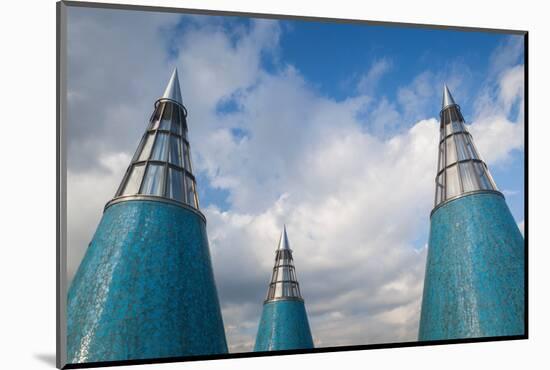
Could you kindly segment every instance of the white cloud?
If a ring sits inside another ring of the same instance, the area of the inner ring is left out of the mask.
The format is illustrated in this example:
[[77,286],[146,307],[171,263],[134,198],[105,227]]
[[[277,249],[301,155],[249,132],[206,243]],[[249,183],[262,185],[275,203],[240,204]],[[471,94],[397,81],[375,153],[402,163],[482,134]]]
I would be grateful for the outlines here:
[[[212,182],[230,191],[231,211],[221,213],[214,209],[207,210],[207,217],[225,231],[212,242],[222,300],[225,292],[236,290],[245,282],[226,282],[246,270],[244,280],[254,282],[250,287],[251,294],[240,299],[260,302],[264,295],[273,261],[273,252],[282,223],[287,223],[301,284],[310,316],[315,342],[324,346],[416,340],[426,249],[417,249],[413,242],[419,235],[419,230],[428,229],[428,217],[433,201],[433,176],[435,169],[438,124],[435,119],[421,120],[407,130],[386,139],[372,133],[372,125],[366,130],[356,116],[370,100],[363,95],[338,102],[316,95],[295,69],[290,67],[276,75],[260,74],[258,84],[237,98],[241,111],[226,117],[231,126],[239,126],[248,131],[247,139],[234,138],[226,131],[211,134],[212,143],[205,139],[202,155]],[[487,151],[491,162],[503,160],[511,150],[521,146],[521,124],[486,120],[470,125],[483,137],[491,137],[490,141],[481,141],[480,148]],[[230,251],[249,255],[234,266],[220,265],[229,258],[221,251],[231,245]],[[253,333],[230,342],[233,350],[242,349],[253,340]],[[421,76],[415,83],[415,94],[425,95]],[[396,105],[381,105],[380,114],[391,115]],[[239,321],[224,311],[226,320],[238,326]],[[415,99],[413,95],[405,104],[414,105]],[[211,224],[209,230],[218,229]],[[492,148],[498,142],[498,150]]]
[[[259,308],[264,297],[273,261],[273,253],[281,226],[286,221],[295,255],[298,272],[310,315],[315,339],[324,345],[339,345],[415,339],[425,252],[418,253],[408,240],[414,239],[417,229],[426,224],[432,199],[432,175],[435,165],[437,122],[433,119],[419,122],[403,134],[384,141],[369,134],[355,118],[364,101],[362,97],[352,98],[339,103],[314,95],[297,72],[291,68],[276,76],[262,76],[256,88],[240,97],[243,110],[229,119],[242,123],[250,134],[246,141],[233,137],[225,131],[223,135],[214,132],[205,142],[203,155],[213,182],[224,186],[231,193],[232,211],[221,212],[214,208],[205,210],[209,221],[210,238],[222,302],[229,300],[226,294],[248,301],[256,301]],[[409,314],[401,318],[406,322],[397,337],[386,325],[399,326],[394,322],[376,321],[373,317],[388,309],[394,310],[403,305]],[[349,331],[357,320],[371,321],[372,330]],[[345,328],[335,331],[331,323],[320,318],[335,316]],[[248,256],[230,264],[224,263],[231,255]],[[244,286],[250,293],[245,297],[233,293]],[[224,311],[226,322],[239,325]],[[242,343],[232,343],[233,349],[242,348]],[[307,111],[315,114],[304,114],[304,107],[313,107]],[[280,106],[285,106],[284,112],[277,113]],[[425,214],[426,218],[417,218],[416,214]]]
[[163,38],[163,28],[174,26],[179,18],[175,15],[156,13],[132,12],[131,16],[123,16],[121,12],[103,9],[86,9],[69,7],[68,44],[68,124],[69,145],[68,167],[74,171],[82,171],[100,165],[98,153],[119,152],[133,152],[143,132],[143,126],[149,117],[154,100],[163,88],[170,73],[166,55],[166,43]]
[[373,62],[370,68],[366,73],[361,76],[357,85],[357,89],[359,93],[366,94],[372,94],[377,86],[381,78],[391,69],[392,63],[388,58],[383,58],[374,62]]
[[[472,134],[481,156],[489,164],[498,164],[507,161],[512,150],[523,149],[524,143],[524,69],[523,65],[515,65],[501,72],[500,77],[492,89],[490,84],[483,93],[483,102],[478,106],[478,110],[472,124],[468,128]],[[513,114],[516,107],[517,112]]]
[[489,165],[497,163],[502,161],[506,161],[509,157],[511,150],[523,148],[524,140],[524,130],[523,125],[515,123],[510,121],[502,115],[496,115],[477,119],[471,126],[467,127],[472,134],[481,156]]
[[520,61],[524,48],[523,36],[508,36],[505,41],[498,46],[491,54],[489,63],[490,65],[490,78],[498,77],[502,72],[515,65]]
[[403,128],[403,117],[399,112],[396,104],[391,102],[386,98],[382,98],[374,104],[373,108],[366,120],[366,124],[370,133],[377,137],[386,138],[396,134],[399,130]]
[[[420,73],[410,84],[399,89],[397,102],[361,94],[338,102],[318,94],[295,67],[280,62],[278,52],[281,28],[277,21],[259,21],[244,27],[199,17],[143,19],[135,13],[108,18],[102,13],[87,17],[84,12],[74,19],[72,65],[79,77],[69,81],[72,107],[69,153],[69,247],[82,252],[89,241],[105,204],[115,191],[140,136],[156,96],[161,93],[172,66],[178,65],[184,101],[189,110],[190,137],[195,170],[207,176],[210,186],[227,190],[230,209],[223,211],[212,205],[203,209],[208,221],[208,234],[230,350],[251,351],[281,227],[286,222],[316,345],[327,346],[416,340],[426,252],[425,244],[433,198],[433,181],[436,165],[438,121],[429,114],[444,74],[429,72]],[[523,147],[523,125],[509,119],[505,116],[480,114],[471,126],[477,145],[491,163],[501,161],[514,149]],[[496,88],[499,104],[512,112],[514,104],[521,104],[519,72],[507,69]],[[366,85],[373,86],[389,68],[389,62],[382,58],[363,77]],[[176,25],[186,31],[177,33],[172,45],[179,53],[171,59],[166,53],[163,42],[167,29]],[[267,56],[277,61],[277,71],[269,73],[262,68],[262,58]],[[237,109],[223,113],[218,108],[221,103],[232,102]],[[453,81],[461,68],[452,68],[448,80]],[[114,29],[117,36],[105,41],[104,35]],[[231,134],[235,127],[245,133],[242,137]],[[111,55],[106,64],[97,55]],[[129,43],[131,38],[141,40],[138,46]],[[83,122],[74,119],[84,114]]]
[[502,106],[508,114],[514,105],[519,102],[523,102],[524,84],[524,65],[517,65],[504,71],[499,84],[500,86],[500,90],[499,99]]

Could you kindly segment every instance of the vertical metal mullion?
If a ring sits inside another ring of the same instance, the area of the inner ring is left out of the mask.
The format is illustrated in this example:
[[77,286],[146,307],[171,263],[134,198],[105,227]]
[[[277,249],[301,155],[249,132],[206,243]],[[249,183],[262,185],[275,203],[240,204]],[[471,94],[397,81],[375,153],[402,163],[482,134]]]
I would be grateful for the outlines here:
[[480,179],[476,166],[476,162],[471,160],[469,163],[476,176],[475,175],[475,180],[477,187],[478,191],[482,189],[482,185]]
[[447,138],[445,138],[444,143],[443,153],[444,157],[442,178],[443,180],[443,186],[442,197],[441,202],[447,200],[447,146],[446,144]]
[[182,141],[181,146],[182,146],[183,166],[186,171],[190,171],[190,169],[188,168],[186,159],[188,155],[187,147],[187,143],[184,141]]
[[160,125],[164,114],[164,110],[165,110],[167,104],[165,103],[159,103],[162,104],[161,109],[160,107],[161,111],[159,115],[159,124],[157,128],[153,130],[156,132],[157,134],[160,129]]
[[142,189],[144,182],[145,179],[148,174],[149,168],[149,163],[147,160],[144,164],[144,170],[140,183],[138,190],[138,194],[142,194]]
[[186,165],[185,167],[185,162],[184,145],[184,141],[183,137],[180,137],[180,148],[181,162],[181,166],[185,174]]
[[173,199],[170,195],[168,191],[168,184],[172,185],[171,179],[169,176],[170,167],[167,161],[165,164],[165,175],[164,173],[165,184],[163,184],[163,192],[164,196],[168,198]]
[[441,148],[445,146],[445,141],[441,142],[437,148],[437,155],[438,159],[437,166],[437,171],[435,177],[435,199],[434,204],[437,205],[442,202],[440,200],[438,203],[437,195],[440,195],[439,199],[443,199],[443,191],[445,190],[443,187],[443,176],[445,176],[445,173],[440,171],[445,168],[445,164],[443,161],[445,160],[444,156],[445,150],[441,151]]
[[[158,138],[158,131],[160,127],[160,120],[162,120],[162,115],[163,115],[166,104],[163,104],[159,109],[161,110],[159,118],[159,124],[157,128],[152,130],[153,140],[150,151],[148,155],[145,159],[143,176],[142,176],[138,190],[138,194],[142,194],[144,181],[148,174],[149,168],[150,167],[149,163],[156,146]],[[149,135],[148,131],[147,134]]]
[[184,113],[182,116],[181,123],[182,127],[181,133],[183,138],[184,136],[187,140],[188,129],[187,125],[186,116]]
[[473,139],[469,133],[468,133],[470,136],[470,142],[472,150],[474,153],[477,159],[481,160],[481,158],[477,149],[473,141]]
[[180,137],[183,136],[183,111],[182,113],[181,107],[178,106],[178,123],[179,125],[178,134]]
[[[168,170],[167,166],[169,153],[170,139],[171,119],[168,129],[168,134],[164,133],[167,137],[165,144],[164,152],[162,156],[164,157],[164,171],[163,175],[161,179],[161,196],[167,197],[167,182]],[[164,118],[164,114],[170,103],[166,102],[164,104],[163,110],[159,124],[159,129],[161,129],[161,123]],[[161,133],[157,133],[158,136]]]
[[182,171],[182,175],[183,181],[182,179],[183,189],[183,200],[185,204],[189,204],[188,200],[187,199],[187,177],[185,169]]
[[[185,204],[189,204],[189,200],[187,198],[187,174],[185,171],[185,159],[183,149],[183,133],[184,129],[183,124],[183,113],[181,107],[177,105],[173,107],[178,111],[178,136],[176,137],[179,150],[179,156],[180,166],[182,170],[181,172],[182,180],[182,184],[183,189],[179,189],[183,192],[183,201]],[[175,113],[172,111],[172,115]]]
[[148,131],[151,130],[153,130],[152,126],[155,120],[155,114],[158,108],[159,112],[159,122],[162,117],[162,110],[164,106],[162,102],[159,102],[157,106],[156,106],[150,119],[150,122],[148,127]]
[[198,209],[199,209],[199,203],[197,187],[196,182],[195,180],[193,183],[193,191],[195,203],[195,208]]
[[146,130],[141,139],[135,152],[133,158],[132,156],[131,164],[135,163],[139,158],[139,154],[141,154],[141,150],[142,151],[145,144],[148,133],[147,130]]
[[149,162],[155,148],[156,143],[158,134],[158,130],[154,130],[153,134],[152,132],[153,137],[153,141],[151,147],[151,149],[148,155],[145,159],[144,168],[144,172],[142,177],[140,183],[138,190],[138,194],[142,194],[142,189],[144,182],[144,181],[148,174],[149,168]]
[[464,193],[464,190],[462,178],[460,166],[460,162],[459,158],[458,149],[457,140],[454,140],[456,135],[456,134],[453,133],[450,138],[451,139],[453,139],[455,148],[455,153],[457,161],[456,160],[457,173],[459,180],[460,191],[459,195],[460,194]]
[[164,102],[159,103],[162,104],[161,111],[159,115],[159,120],[157,128],[155,129],[156,131],[160,130],[161,125],[163,118],[165,109],[166,109],[167,104],[168,103]]
[[477,176],[477,179],[480,191],[481,190],[485,190],[482,182],[481,179],[483,177],[484,173],[484,164],[481,162],[476,162],[474,165],[474,170]]
[[115,194],[115,197],[121,196],[122,190],[123,190],[128,179],[129,173],[131,173],[131,169],[132,169],[134,165],[132,164],[135,162],[132,162],[128,167],[118,188]]
[[[165,135],[167,135],[166,146],[164,156],[165,160],[164,165],[164,172],[162,180],[163,180],[162,189],[162,196],[168,197],[167,191],[168,183],[168,167],[170,144],[171,138],[171,134],[169,133]],[[169,130],[171,127],[171,121],[170,126]]]
[[188,171],[191,173],[193,173],[192,166],[192,161],[191,154],[190,145],[187,141],[186,146],[188,159],[189,163],[189,167]]
[[498,188],[494,179],[490,173],[487,165],[483,162],[485,166],[486,175],[489,182],[491,184],[492,190],[498,190]]
[[180,126],[179,135],[183,137],[184,136],[185,128],[184,124],[185,116],[182,108],[180,106],[179,109],[179,122]]
[[468,132],[466,136],[465,134],[465,140],[467,140],[466,145],[470,147],[473,153],[476,158],[470,158],[469,162],[474,172],[475,176],[475,180],[477,187],[478,190],[482,190],[483,188],[480,177],[480,175],[478,172],[476,163],[479,163],[474,159],[479,159],[479,156],[473,142],[471,135]]
[[122,180],[115,194],[116,197],[120,196],[125,186],[134,167],[136,162],[139,160],[139,156],[141,153],[148,137],[148,131],[146,130],[141,139],[137,149],[133,156],[130,164],[127,168]]

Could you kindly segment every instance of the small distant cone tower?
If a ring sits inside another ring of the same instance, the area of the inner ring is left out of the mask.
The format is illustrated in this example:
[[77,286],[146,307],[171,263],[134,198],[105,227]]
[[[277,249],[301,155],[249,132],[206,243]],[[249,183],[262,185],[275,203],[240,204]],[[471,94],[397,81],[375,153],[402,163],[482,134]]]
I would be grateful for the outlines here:
[[264,303],[254,350],[259,351],[267,351],[314,348],[306,311],[296,274],[291,250],[289,245],[286,227],[283,227],[275,259],[275,263],[266,299]]
[[448,88],[444,85],[443,100],[441,113],[438,168],[436,178],[435,205],[431,213],[431,225],[418,340],[429,340],[524,335],[524,296],[524,240],[502,194],[498,190],[486,165],[481,159],[465,124],[460,108],[455,102]]
[[187,113],[182,101],[177,71],[174,70],[163,96],[156,101],[154,111],[139,145],[115,196],[106,206],[101,220],[68,292],[67,321],[67,355],[69,363],[98,362],[227,353],[227,346],[212,267],[206,230],[206,219],[199,209],[195,178],[192,171],[186,120]]

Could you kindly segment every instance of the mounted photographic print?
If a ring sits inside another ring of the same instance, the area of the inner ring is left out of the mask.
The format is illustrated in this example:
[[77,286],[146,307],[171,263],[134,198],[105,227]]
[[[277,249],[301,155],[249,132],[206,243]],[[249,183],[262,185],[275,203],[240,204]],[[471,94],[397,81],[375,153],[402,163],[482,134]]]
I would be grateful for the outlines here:
[[527,338],[526,147],[526,32],[389,23],[381,22],[69,2],[58,2],[58,366],[65,368],[243,357]]

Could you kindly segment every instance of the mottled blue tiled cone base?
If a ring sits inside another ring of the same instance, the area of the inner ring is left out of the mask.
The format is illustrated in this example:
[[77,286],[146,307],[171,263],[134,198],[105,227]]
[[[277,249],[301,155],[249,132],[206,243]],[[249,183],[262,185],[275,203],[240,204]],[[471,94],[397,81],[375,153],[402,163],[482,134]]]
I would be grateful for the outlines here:
[[435,211],[432,215],[428,255],[419,332],[419,340],[430,340],[519,335],[524,335],[524,240],[503,198],[497,194],[482,193],[466,196],[450,202]]
[[313,343],[305,307],[304,302],[296,300],[278,300],[280,301],[269,302],[264,304],[256,340],[254,351],[266,351],[313,348]]
[[68,363],[107,361],[227,353],[227,348],[223,324],[214,280],[204,220],[191,211],[174,205],[151,201],[126,201],[111,206],[105,211],[91,243],[71,285],[68,295]]

